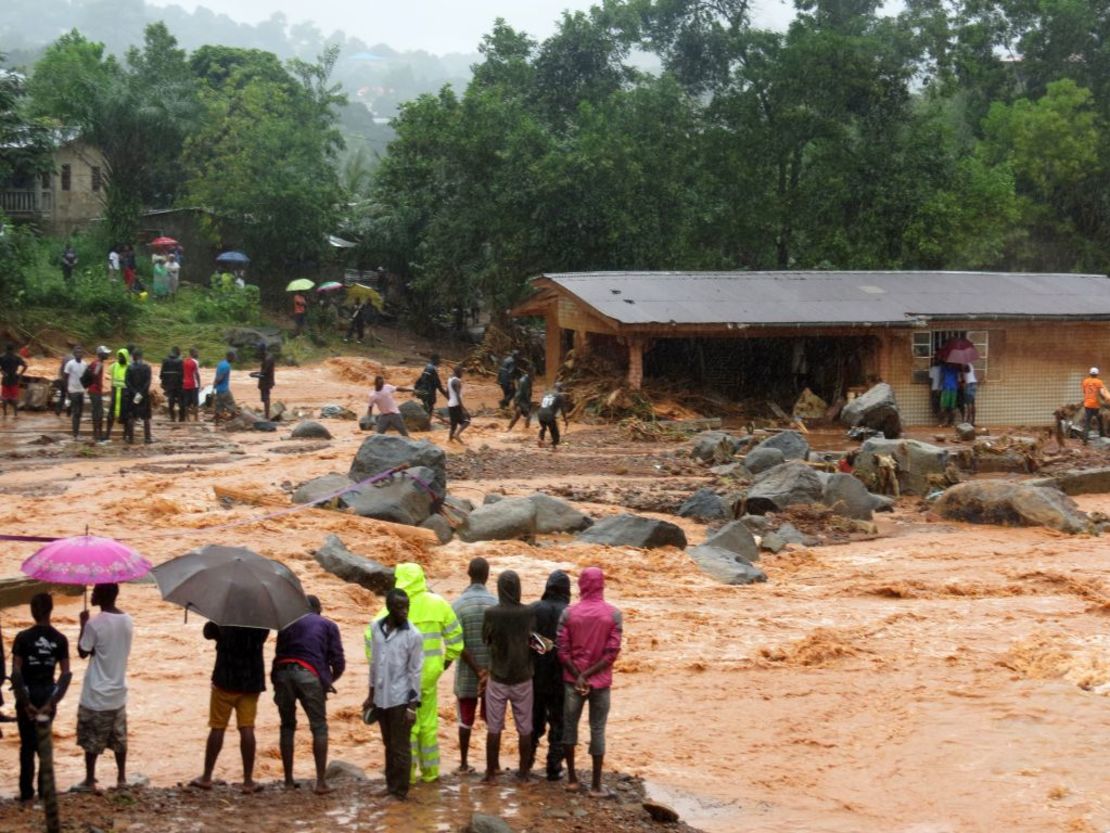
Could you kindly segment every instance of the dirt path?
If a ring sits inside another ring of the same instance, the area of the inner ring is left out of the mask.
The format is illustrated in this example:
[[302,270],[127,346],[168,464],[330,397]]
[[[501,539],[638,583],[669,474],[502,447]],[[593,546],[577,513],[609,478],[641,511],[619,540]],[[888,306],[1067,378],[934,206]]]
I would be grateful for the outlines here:
[[[393,538],[370,535],[352,518],[299,516],[206,536],[203,528],[252,516],[257,509],[219,506],[210,489],[219,483],[276,495],[320,473],[345,471],[362,437],[353,422],[327,421],[336,438],[324,446],[289,441],[279,434],[216,434],[206,424],[175,429],[156,423],[156,446],[104,450],[34,439],[65,437],[65,422],[47,414],[0,424],[0,528],[12,533],[73,534],[89,528],[131,540],[156,562],[208,541],[245,545],[288,562],[341,626],[351,669],[331,703],[333,755],[378,772],[381,744],[357,719],[366,681],[360,631],[380,603],[368,593],[324,574],[310,554],[328,532],[338,533],[353,550],[389,563],[418,557],[438,591],[452,598],[464,587],[465,563],[477,553],[522,574],[526,597],[538,597],[549,570],[599,564],[608,572],[608,597],[625,612],[626,644],[616,677],[608,764],[643,777],[691,823],[710,831],[962,833],[966,831],[1103,831],[1110,828],[1110,711],[1104,695],[1110,687],[1110,545],[1100,539],[1070,538],[1044,531],[927,524],[917,513],[885,516],[877,540],[764,557],[768,584],[732,589],[707,580],[676,551],[609,550],[561,541],[446,546],[425,554]],[[620,511],[619,502],[659,509],[697,487],[701,475],[670,446],[630,442],[613,429],[572,425],[566,447],[557,454],[535,448],[532,433],[504,434],[504,420],[478,415],[464,450],[450,449],[451,491],[479,502],[488,491],[590,490],[596,515]],[[124,587],[120,605],[136,616],[138,630],[131,665],[131,769],[164,786],[195,776],[201,767],[211,655],[196,617],[183,626],[181,612],[161,602],[150,584]],[[294,408],[336,403],[361,411],[367,362],[338,358],[316,367],[279,370],[277,396]],[[75,695],[64,704],[56,728],[60,783],[78,781],[82,763],[74,742]],[[276,709],[264,696],[259,717],[260,777],[279,776]],[[441,742],[447,769],[457,761],[449,678],[441,683]],[[12,730],[0,743],[6,772],[0,792],[14,791],[16,744]],[[13,574],[34,545],[11,545],[0,554],[0,574]],[[59,603],[57,625],[75,637],[80,600]],[[0,613],[7,643],[27,623],[24,609]],[[497,399],[491,383],[471,384],[471,409]],[[297,749],[299,773],[307,778],[310,758],[306,731]],[[220,760],[220,775],[235,779],[237,762],[230,746]],[[235,381],[235,394],[247,402],[256,397],[244,372]],[[1085,508],[1110,512],[1110,496],[1082,499]],[[694,542],[705,534],[703,525],[682,522]],[[408,368],[390,380],[409,382],[417,371]],[[445,430],[427,435],[442,444]]]

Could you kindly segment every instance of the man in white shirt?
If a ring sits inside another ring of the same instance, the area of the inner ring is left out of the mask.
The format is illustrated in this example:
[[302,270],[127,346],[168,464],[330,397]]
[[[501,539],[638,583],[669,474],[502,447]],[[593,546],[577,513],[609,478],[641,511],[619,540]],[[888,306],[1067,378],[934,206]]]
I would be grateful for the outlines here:
[[374,387],[370,394],[367,413],[367,417],[371,417],[373,411],[376,406],[379,412],[376,424],[376,429],[379,434],[385,434],[392,428],[405,437],[409,436],[402,416],[394,398],[394,393],[398,391],[411,391],[413,388],[406,388],[385,384],[383,376],[375,376]]
[[88,365],[83,359],[83,349],[79,346],[74,348],[72,358],[67,361],[63,367],[63,374],[67,392],[71,404],[72,426],[73,439],[78,439],[80,422],[83,414],[84,397],[86,389],[83,380]]
[[463,379],[463,366],[455,366],[453,374],[447,382],[448,397],[449,429],[448,442],[462,442],[461,435],[470,423],[470,418],[463,404],[462,395]]
[[108,254],[108,276],[110,281],[118,280],[120,276],[120,255],[114,246]]
[[77,743],[85,752],[86,779],[74,789],[80,791],[96,791],[96,761],[106,748],[112,748],[117,766],[117,784],[126,787],[127,724],[126,719],[127,688],[126,669],[133,637],[133,623],[131,617],[116,607],[119,586],[114,584],[96,584],[92,596],[92,604],[101,607],[101,612],[90,620],[87,609],[80,614],[81,629],[78,644],[78,653],[83,658],[91,658],[84,679],[78,710]]

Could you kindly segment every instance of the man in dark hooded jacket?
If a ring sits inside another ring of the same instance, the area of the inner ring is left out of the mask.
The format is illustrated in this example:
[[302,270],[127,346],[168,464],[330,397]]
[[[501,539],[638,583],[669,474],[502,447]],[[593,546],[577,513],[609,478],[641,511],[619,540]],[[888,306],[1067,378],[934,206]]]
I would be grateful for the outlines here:
[[489,678],[486,689],[487,759],[485,782],[493,783],[500,768],[499,757],[501,733],[504,727],[507,707],[511,704],[519,739],[519,762],[518,779],[528,780],[532,759],[533,663],[530,642],[535,620],[532,610],[521,603],[521,586],[519,577],[514,571],[506,570],[499,575],[497,585],[499,604],[486,608],[483,620],[482,639],[490,648]]
[[549,575],[542,599],[530,605],[536,620],[536,633],[550,641],[547,651],[535,658],[533,684],[533,760],[538,749],[539,742],[548,726],[548,749],[546,767],[547,780],[557,781],[562,777],[564,688],[561,666],[554,647],[560,618],[571,599],[571,584],[569,576],[561,570],[555,570]]

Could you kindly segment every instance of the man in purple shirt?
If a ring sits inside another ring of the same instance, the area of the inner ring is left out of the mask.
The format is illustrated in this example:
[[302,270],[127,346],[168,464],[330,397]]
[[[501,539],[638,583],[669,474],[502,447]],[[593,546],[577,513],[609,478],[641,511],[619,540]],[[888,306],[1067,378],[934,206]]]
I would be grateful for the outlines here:
[[345,662],[339,629],[335,623],[321,615],[321,604],[316,596],[307,596],[312,612],[279,631],[271,676],[275,700],[281,721],[280,748],[284,772],[284,785],[288,789],[296,786],[293,776],[294,742],[296,726],[296,708],[299,700],[308,718],[313,739],[313,751],[316,773],[315,793],[323,795],[332,791],[325,778],[328,746],[328,731],[326,715],[326,694],[334,691],[333,684],[345,671]]

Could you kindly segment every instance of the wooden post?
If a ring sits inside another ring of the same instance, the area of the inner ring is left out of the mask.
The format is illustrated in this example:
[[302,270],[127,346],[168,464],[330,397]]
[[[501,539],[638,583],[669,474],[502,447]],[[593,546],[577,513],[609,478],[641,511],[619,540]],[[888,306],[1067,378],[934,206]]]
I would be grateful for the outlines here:
[[628,348],[629,356],[627,380],[630,388],[634,390],[640,390],[643,380],[643,361],[644,339],[637,337],[630,337],[628,340]]
[[556,311],[553,307],[549,307],[546,315],[545,332],[545,364],[544,383],[548,387],[553,385],[559,368],[562,364],[561,345],[561,331]]

